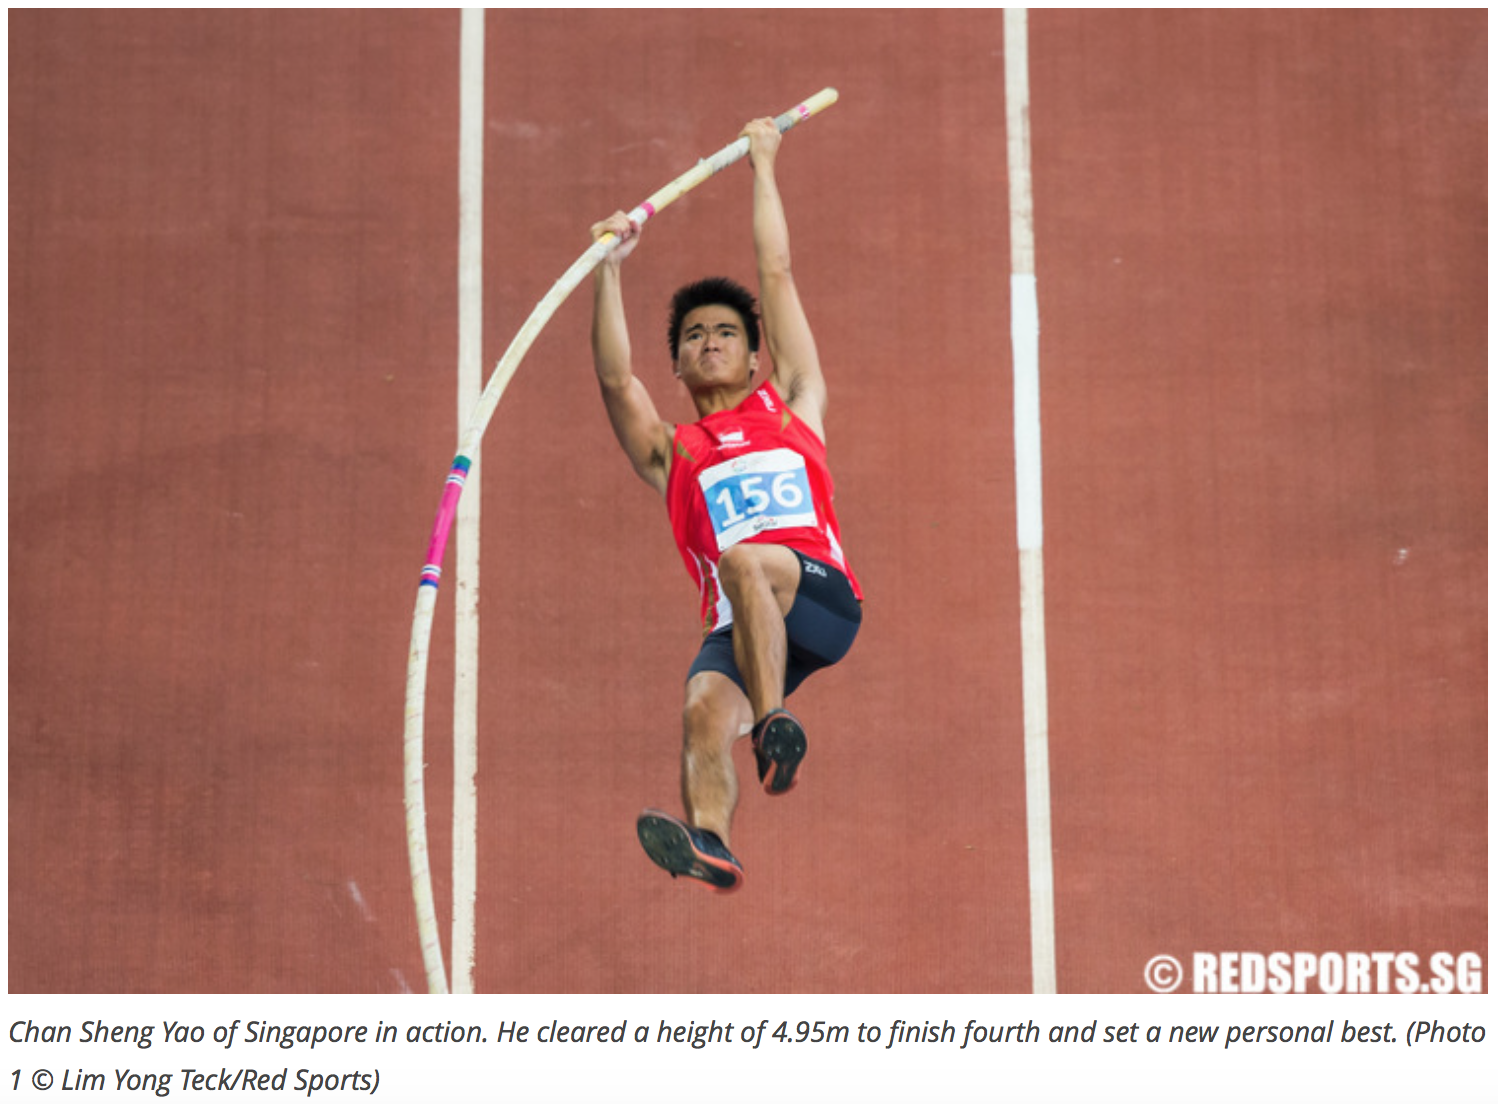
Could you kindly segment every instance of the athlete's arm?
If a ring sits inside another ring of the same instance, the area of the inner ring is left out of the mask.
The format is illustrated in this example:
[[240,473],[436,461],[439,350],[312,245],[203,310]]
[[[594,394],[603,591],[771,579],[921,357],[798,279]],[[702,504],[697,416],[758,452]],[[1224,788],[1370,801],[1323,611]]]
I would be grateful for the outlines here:
[[629,336],[622,300],[620,265],[638,243],[640,230],[620,211],[591,228],[595,240],[612,231],[622,241],[595,270],[592,351],[601,392],[616,438],[641,478],[664,495],[670,464],[671,427],[662,421],[644,384],[633,374]]
[[750,140],[750,157],[754,175],[753,226],[760,290],[760,304],[768,350],[775,367],[773,382],[787,404],[819,437],[823,436],[823,422],[827,405],[827,391],[813,335],[792,276],[788,227],[775,175],[775,159],[782,138],[772,119],[762,119],[749,123],[743,132]]

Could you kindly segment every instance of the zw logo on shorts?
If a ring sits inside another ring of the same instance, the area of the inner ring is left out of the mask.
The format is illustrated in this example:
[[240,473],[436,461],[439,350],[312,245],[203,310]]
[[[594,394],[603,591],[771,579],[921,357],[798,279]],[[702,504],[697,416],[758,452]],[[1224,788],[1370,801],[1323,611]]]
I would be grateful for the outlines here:
[[823,578],[829,578],[827,571],[819,563],[808,560],[803,562],[804,573],[813,574]]

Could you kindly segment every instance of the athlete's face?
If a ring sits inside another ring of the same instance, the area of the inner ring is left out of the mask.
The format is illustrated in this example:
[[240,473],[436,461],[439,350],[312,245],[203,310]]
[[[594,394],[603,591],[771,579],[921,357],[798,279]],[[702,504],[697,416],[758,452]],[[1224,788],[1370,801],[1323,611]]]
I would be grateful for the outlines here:
[[757,356],[749,351],[748,337],[742,320],[736,311],[727,306],[707,305],[692,310],[684,317],[678,343],[676,374],[690,387],[747,384],[757,365]]

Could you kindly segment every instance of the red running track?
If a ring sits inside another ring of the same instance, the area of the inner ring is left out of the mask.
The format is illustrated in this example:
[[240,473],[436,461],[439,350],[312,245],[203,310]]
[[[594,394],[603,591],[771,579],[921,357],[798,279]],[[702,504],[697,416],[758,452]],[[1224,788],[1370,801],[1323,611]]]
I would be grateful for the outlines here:
[[[1486,12],[1036,12],[1029,21],[1040,324],[1058,982],[1064,992],[1140,992],[1151,956],[1207,950],[1477,950],[1487,948]],[[451,12],[15,12],[10,17],[10,421],[9,987],[12,992],[380,992],[423,987],[405,847],[400,741],[406,638],[424,543],[455,441],[458,15]],[[590,377],[586,293],[559,311],[501,405],[485,444],[477,988],[513,992],[1025,992],[1030,981],[1010,383],[1001,13],[963,12],[495,12],[488,17],[484,322],[489,365],[605,212],[634,203],[734,136],[740,124],[834,85],[840,104],[786,140],[781,169],[802,285],[832,383],[831,447],[846,540],[869,595],[865,632],[849,659],[796,697],[814,742],[802,786],[778,803],[747,789],[735,832],[749,884],[730,899],[669,882],[638,852],[632,818],[646,804],[675,805],[680,680],[695,647],[695,603],[659,508],[616,451]],[[643,357],[669,292],[685,278],[750,269],[747,173],[708,183],[654,223],[629,269],[630,308]],[[427,796],[439,903],[448,901],[450,598],[434,640]],[[652,385],[672,417],[686,414],[661,353]]]

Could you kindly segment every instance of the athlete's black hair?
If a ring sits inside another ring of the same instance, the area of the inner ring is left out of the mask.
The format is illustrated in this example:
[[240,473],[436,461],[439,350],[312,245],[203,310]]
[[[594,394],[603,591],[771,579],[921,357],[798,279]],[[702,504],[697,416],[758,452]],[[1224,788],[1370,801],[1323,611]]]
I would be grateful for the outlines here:
[[721,305],[736,311],[744,325],[750,353],[757,353],[760,345],[760,330],[758,308],[755,298],[748,290],[733,280],[722,277],[712,277],[683,286],[674,295],[671,304],[668,339],[672,362],[677,359],[682,325],[687,314],[700,307],[711,305]]

